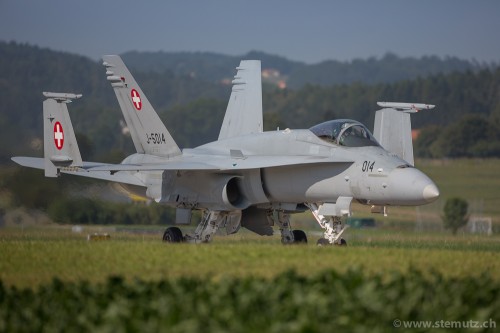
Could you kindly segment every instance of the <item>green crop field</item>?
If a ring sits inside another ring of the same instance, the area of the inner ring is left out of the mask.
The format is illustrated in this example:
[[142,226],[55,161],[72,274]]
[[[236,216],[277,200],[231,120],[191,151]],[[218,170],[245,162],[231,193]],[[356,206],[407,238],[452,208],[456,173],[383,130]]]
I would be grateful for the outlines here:
[[161,229],[156,233],[136,231],[132,232],[124,231],[114,232],[110,229],[111,241],[86,241],[86,234],[71,233],[69,228],[49,228],[45,229],[11,229],[0,231],[0,277],[6,285],[15,285],[19,287],[31,287],[50,282],[53,277],[70,281],[87,280],[93,282],[101,282],[111,275],[120,275],[130,280],[135,278],[151,280],[188,276],[218,279],[227,276],[242,277],[250,275],[270,278],[289,269],[296,270],[299,274],[310,275],[324,270],[333,269],[343,272],[350,268],[361,268],[368,273],[389,273],[393,271],[405,272],[412,268],[424,271],[438,271],[446,276],[457,277],[490,273],[500,281],[500,236],[483,236],[436,234],[418,234],[407,232],[350,229],[347,233],[348,247],[317,247],[312,232],[310,244],[302,246],[282,246],[278,237],[258,237],[248,232],[226,237],[216,237],[214,243],[197,245],[187,244],[165,244],[161,242]]
[[[314,244],[281,246],[279,237],[257,237],[247,232],[228,237],[217,237],[212,244],[165,244],[160,241],[161,230],[155,228],[139,229],[88,227],[81,233],[72,233],[70,227],[47,227],[43,228],[0,228],[0,332],[26,331],[181,332],[211,331],[216,332],[317,332],[338,329],[363,332],[399,331],[394,320],[400,320],[406,325],[412,321],[437,324],[450,321],[465,323],[471,321],[496,325],[500,311],[500,237],[425,233],[379,229],[352,229],[348,231],[349,247],[318,247]],[[87,241],[86,234],[97,231],[110,233],[111,240]],[[404,331],[429,331],[412,328]],[[311,241],[316,237],[310,232]]]

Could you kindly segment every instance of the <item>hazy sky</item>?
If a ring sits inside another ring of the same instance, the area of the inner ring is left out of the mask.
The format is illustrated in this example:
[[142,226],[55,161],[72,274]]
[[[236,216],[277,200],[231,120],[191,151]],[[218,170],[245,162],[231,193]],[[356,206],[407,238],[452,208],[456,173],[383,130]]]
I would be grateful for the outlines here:
[[89,56],[96,59],[105,54],[121,53],[132,50],[147,51],[208,51],[239,56],[251,50],[258,50],[310,63],[328,59],[346,60],[382,55],[390,51],[402,56],[447,55],[482,61],[500,61],[500,0],[422,0],[352,1],[236,0],[181,0],[175,1],[85,0],[81,1],[63,0],[0,0],[0,40],[7,41],[13,40]]

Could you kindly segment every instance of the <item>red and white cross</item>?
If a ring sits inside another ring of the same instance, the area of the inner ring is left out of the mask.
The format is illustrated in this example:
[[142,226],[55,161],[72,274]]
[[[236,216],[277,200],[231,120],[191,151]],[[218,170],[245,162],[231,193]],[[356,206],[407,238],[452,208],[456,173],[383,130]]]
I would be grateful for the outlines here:
[[142,103],[140,95],[137,91],[138,90],[132,89],[131,92],[131,96],[132,102],[134,106],[137,110],[141,110],[142,106]]
[[59,123],[61,122],[56,122],[54,125],[54,142],[57,149],[60,150],[63,148],[64,142],[64,132],[61,124]]

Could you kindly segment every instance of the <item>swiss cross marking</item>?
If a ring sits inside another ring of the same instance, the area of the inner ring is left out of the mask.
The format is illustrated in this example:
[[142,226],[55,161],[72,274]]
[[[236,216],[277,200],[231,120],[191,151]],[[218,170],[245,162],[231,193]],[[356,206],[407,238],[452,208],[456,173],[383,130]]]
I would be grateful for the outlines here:
[[142,106],[142,101],[140,95],[137,90],[133,89],[131,91],[131,96],[132,102],[134,106],[137,110],[141,110]]
[[60,150],[63,148],[64,142],[64,133],[63,128],[60,122],[57,121],[54,125],[54,142],[57,149]]

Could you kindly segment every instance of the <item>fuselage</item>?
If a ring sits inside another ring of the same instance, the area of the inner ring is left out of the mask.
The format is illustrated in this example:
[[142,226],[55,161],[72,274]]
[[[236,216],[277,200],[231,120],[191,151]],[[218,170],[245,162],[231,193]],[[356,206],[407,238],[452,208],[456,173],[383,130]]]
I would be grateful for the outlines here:
[[[378,145],[355,147],[342,146],[322,139],[309,130],[288,130],[258,133],[216,141],[196,148],[183,150],[183,155],[177,158],[187,162],[191,160],[226,160],[237,167],[239,160],[256,158],[272,160],[281,157],[304,157],[304,163],[299,163],[241,170],[228,168],[216,171],[195,170],[191,171],[156,171],[135,173],[147,186],[145,194],[154,200],[175,206],[221,210],[245,209],[250,206],[281,203],[288,204],[336,202],[339,197],[351,197],[364,204],[377,205],[421,205],[434,201],[440,194],[433,181],[422,172]],[[142,154],[135,154],[128,157],[123,163],[169,163],[169,160]]]

